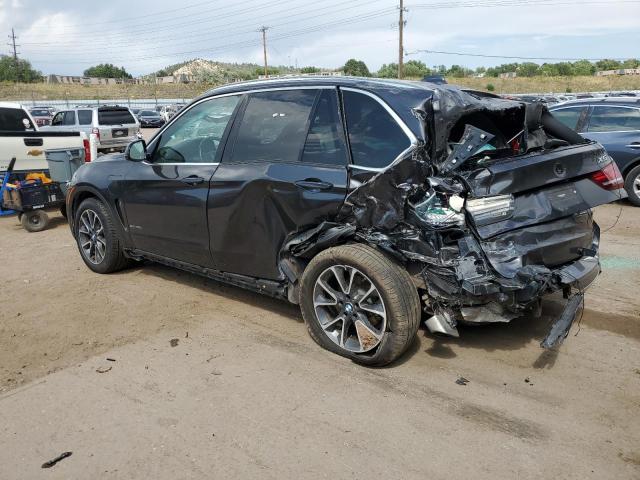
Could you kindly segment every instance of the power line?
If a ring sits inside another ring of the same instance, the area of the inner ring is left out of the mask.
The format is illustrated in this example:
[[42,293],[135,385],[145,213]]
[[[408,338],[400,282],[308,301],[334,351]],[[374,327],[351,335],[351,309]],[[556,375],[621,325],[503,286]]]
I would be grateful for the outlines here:
[[[459,52],[443,51],[420,49],[412,52],[407,52],[406,55],[413,55],[417,53],[422,53],[437,54],[474,57],[506,59],[525,60],[536,60],[559,61],[573,61],[586,60],[594,62],[606,59],[604,58],[578,58],[556,57],[533,57],[519,56],[499,55],[479,54]],[[625,60],[621,58],[607,58],[613,60]]]

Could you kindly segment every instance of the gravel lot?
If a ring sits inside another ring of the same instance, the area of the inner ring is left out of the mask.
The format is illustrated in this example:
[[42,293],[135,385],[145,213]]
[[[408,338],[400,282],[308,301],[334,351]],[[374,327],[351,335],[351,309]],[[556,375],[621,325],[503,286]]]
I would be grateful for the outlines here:
[[[599,207],[595,213],[604,232],[601,247],[604,272],[587,294],[585,315],[559,351],[544,352],[537,346],[561,306],[554,297],[545,300],[543,317],[481,328],[461,328],[461,339],[437,339],[421,329],[411,351],[388,369],[366,369],[318,348],[307,335],[297,307],[151,263],[107,277],[93,274],[83,265],[64,219],[57,217],[48,231],[30,234],[23,230],[15,217],[0,218],[0,256],[2,263],[0,342],[0,479],[114,478],[449,478],[640,478],[640,210],[625,203]],[[66,451],[74,453],[47,471],[40,465]],[[454,383],[460,375],[470,381],[464,386]]]

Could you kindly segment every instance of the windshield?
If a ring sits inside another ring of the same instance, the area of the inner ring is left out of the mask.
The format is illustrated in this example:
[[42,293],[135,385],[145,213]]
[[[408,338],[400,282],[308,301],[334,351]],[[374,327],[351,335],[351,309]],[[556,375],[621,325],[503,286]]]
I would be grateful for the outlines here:
[[156,112],[152,111],[142,110],[144,111],[140,111],[139,114],[141,116],[153,116],[155,117],[160,115]]
[[34,116],[48,116],[50,115],[48,110],[44,109],[34,109],[36,110],[31,110],[31,114]]

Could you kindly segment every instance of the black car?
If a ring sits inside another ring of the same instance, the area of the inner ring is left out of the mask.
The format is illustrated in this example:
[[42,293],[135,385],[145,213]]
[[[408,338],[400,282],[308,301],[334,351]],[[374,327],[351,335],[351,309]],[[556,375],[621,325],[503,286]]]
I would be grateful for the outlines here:
[[551,110],[556,118],[569,127],[575,130],[586,138],[596,141],[603,145],[608,153],[615,161],[624,178],[626,193],[630,202],[640,207],[640,98],[593,98],[582,100],[573,101],[552,107]]
[[158,128],[164,125],[165,122],[161,115],[157,112],[152,110],[141,110],[137,113],[137,117],[140,123],[141,127],[146,128]]
[[445,85],[368,79],[303,77],[232,84],[210,91],[184,108],[146,145],[143,140],[131,143],[124,155],[105,156],[78,169],[70,185],[67,202],[71,229],[85,264],[97,273],[115,272],[138,260],[152,260],[299,304],[309,332],[319,345],[366,365],[384,365],[396,359],[410,345],[425,311],[426,325],[432,331],[457,336],[459,321],[481,323],[506,321],[527,314],[539,314],[542,295],[562,289],[569,301],[542,346],[557,346],[567,334],[582,299],[582,292],[600,272],[598,254],[599,232],[589,207],[619,199],[621,184],[616,166],[598,143],[589,142],[553,118],[542,104],[527,105]]

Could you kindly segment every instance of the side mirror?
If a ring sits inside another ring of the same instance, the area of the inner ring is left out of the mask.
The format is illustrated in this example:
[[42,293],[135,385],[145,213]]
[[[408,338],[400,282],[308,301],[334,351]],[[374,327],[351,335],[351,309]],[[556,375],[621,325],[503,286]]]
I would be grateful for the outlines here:
[[142,161],[147,159],[146,142],[141,139],[130,143],[126,148],[125,152],[125,156],[127,160],[133,161],[137,162]]

